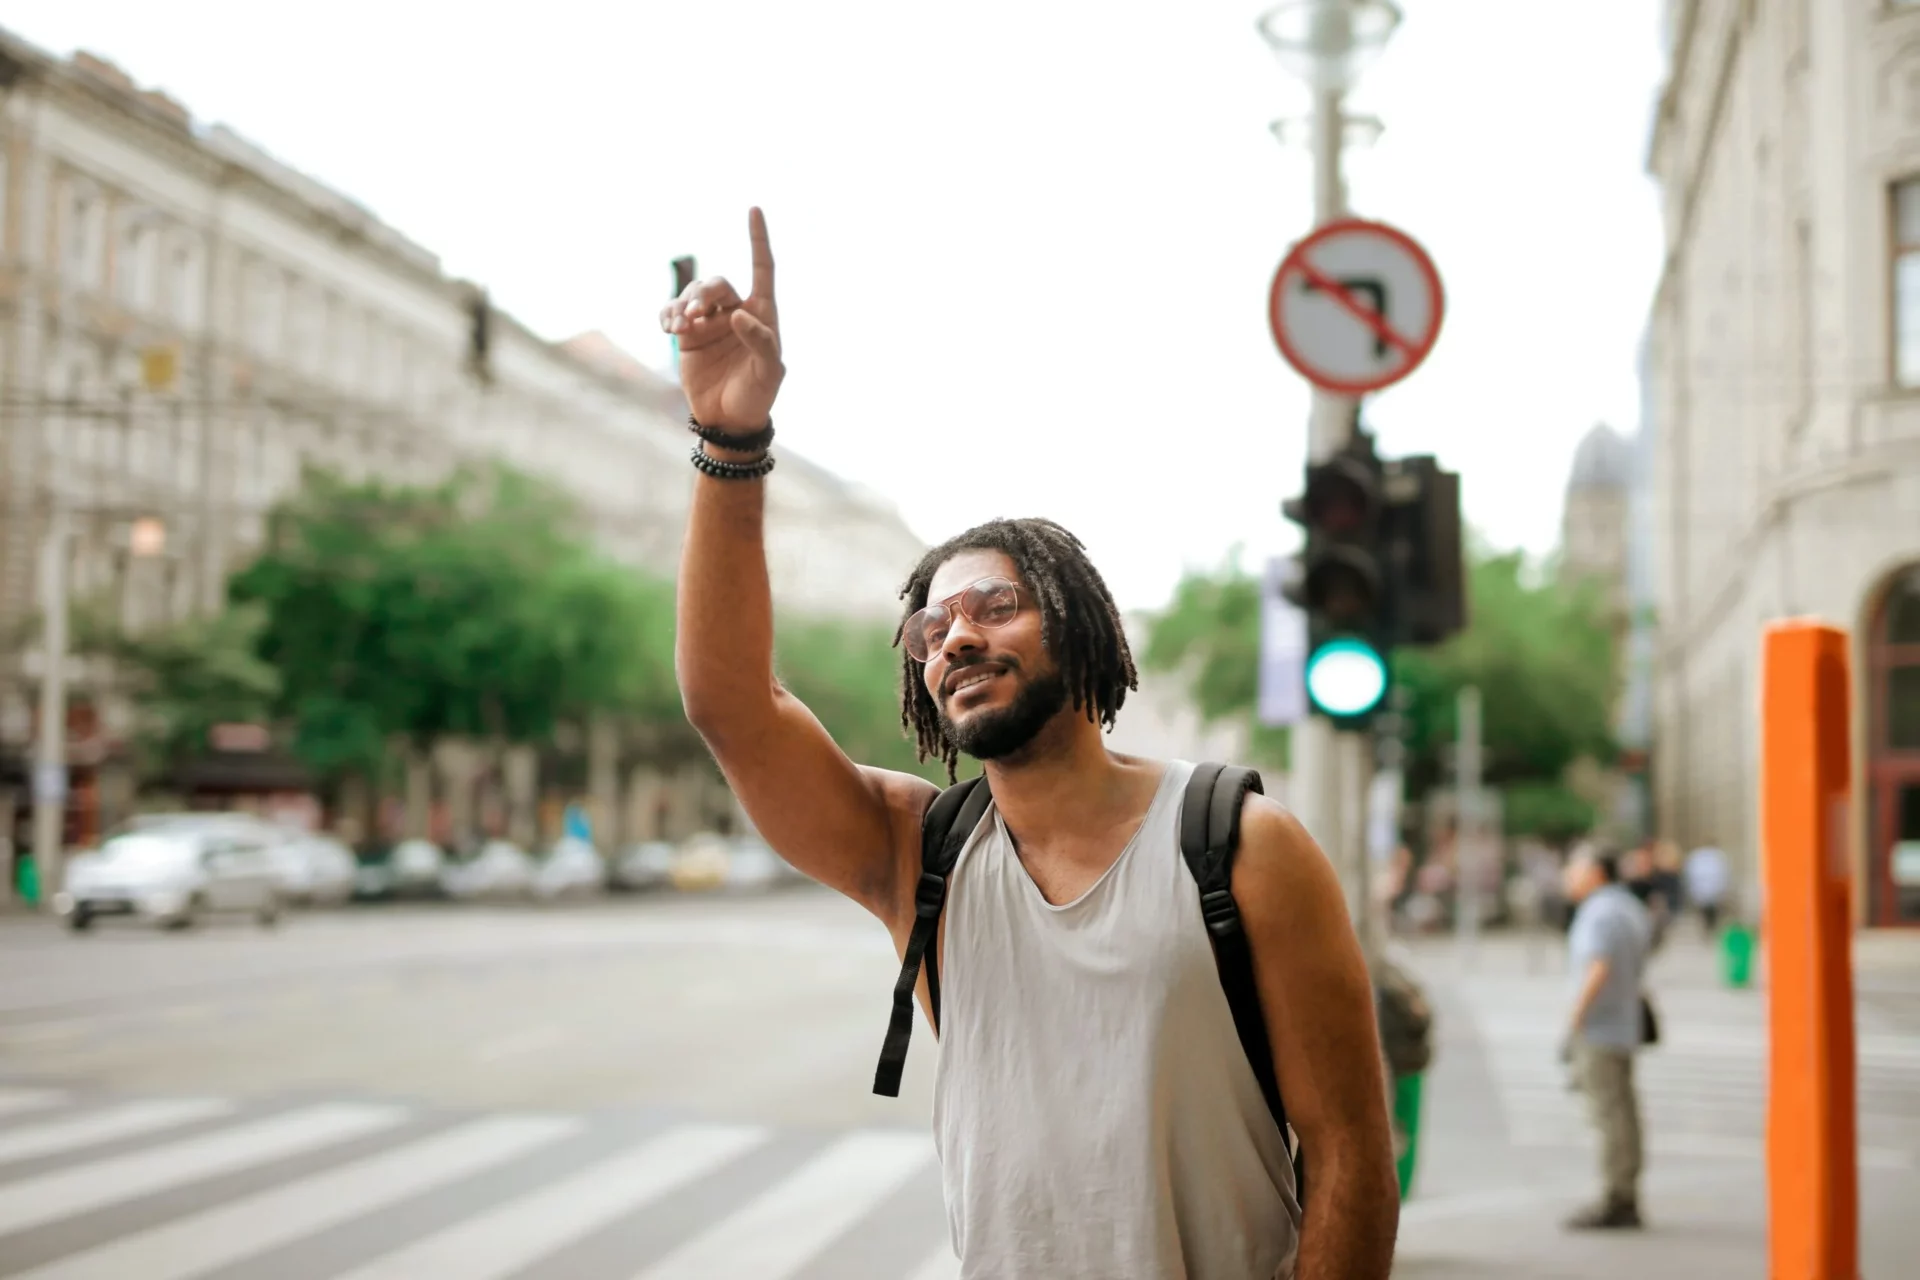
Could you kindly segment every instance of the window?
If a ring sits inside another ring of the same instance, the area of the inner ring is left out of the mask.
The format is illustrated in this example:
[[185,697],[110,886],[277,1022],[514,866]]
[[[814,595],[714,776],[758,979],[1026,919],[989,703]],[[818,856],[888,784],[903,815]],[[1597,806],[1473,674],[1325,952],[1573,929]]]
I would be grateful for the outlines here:
[[129,308],[138,311],[149,311],[155,306],[160,234],[157,228],[146,222],[132,221],[122,231],[120,252],[115,265],[116,285],[120,301]]
[[271,358],[278,355],[285,321],[284,279],[277,269],[263,262],[254,262],[249,269],[246,327],[251,344],[258,354]]
[[66,187],[65,212],[61,233],[62,269],[79,287],[97,288],[104,273],[105,202],[95,190],[79,181],[70,180]]
[[198,328],[203,318],[204,291],[201,276],[199,246],[191,240],[179,240],[170,245],[166,265],[164,308],[167,315],[185,329]]
[[1908,179],[1893,187],[1893,371],[1896,385],[1906,388],[1920,388],[1920,179]]

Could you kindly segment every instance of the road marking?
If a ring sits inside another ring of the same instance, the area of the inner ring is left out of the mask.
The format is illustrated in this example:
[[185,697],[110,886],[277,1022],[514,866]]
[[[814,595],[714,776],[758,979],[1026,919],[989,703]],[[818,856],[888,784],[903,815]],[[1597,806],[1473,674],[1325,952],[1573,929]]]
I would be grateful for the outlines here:
[[877,1132],[849,1135],[756,1200],[641,1272],[638,1280],[704,1280],[716,1276],[752,1276],[759,1280],[785,1280],[825,1248],[933,1157],[931,1142],[925,1135]]
[[136,1275],[145,1280],[183,1280],[221,1268],[514,1159],[583,1128],[581,1120],[543,1116],[503,1116],[474,1122],[429,1138],[133,1235],[24,1273],[18,1280],[113,1280]]
[[120,1157],[100,1160],[0,1187],[0,1234],[15,1232],[96,1210],[119,1202],[285,1156],[308,1151],[395,1126],[407,1117],[400,1108],[345,1103],[316,1106],[195,1139],[184,1140]]
[[493,1280],[510,1275],[624,1215],[718,1169],[766,1141],[770,1135],[762,1128],[691,1126],[669,1132],[637,1148],[598,1163],[566,1179],[396,1251],[336,1280]]
[[0,1090],[0,1117],[28,1113],[52,1108],[65,1102],[67,1094],[53,1090],[16,1089]]
[[235,1110],[234,1103],[213,1099],[164,1099],[128,1102],[67,1120],[49,1121],[0,1133],[0,1164],[141,1135],[211,1117],[229,1115]]

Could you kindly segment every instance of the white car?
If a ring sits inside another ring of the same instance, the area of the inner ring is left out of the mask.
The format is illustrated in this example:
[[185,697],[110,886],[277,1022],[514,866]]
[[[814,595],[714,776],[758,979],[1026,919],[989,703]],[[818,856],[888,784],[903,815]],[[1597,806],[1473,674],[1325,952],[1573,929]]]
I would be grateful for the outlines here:
[[388,861],[391,892],[398,896],[429,895],[443,890],[443,872],[448,861],[442,850],[430,841],[415,838],[403,841],[395,847]]
[[54,907],[75,931],[88,929],[95,918],[111,915],[133,915],[172,927],[185,927],[209,913],[245,912],[266,926],[277,922],[281,901],[269,844],[261,835],[222,825],[183,825],[131,831],[111,838],[96,851],[69,862]]
[[448,896],[463,899],[522,899],[531,891],[536,869],[531,858],[511,842],[504,840],[489,841],[472,859],[446,864],[440,874],[440,887]]
[[273,854],[283,895],[293,901],[314,905],[336,905],[347,900],[353,893],[358,865],[354,853],[339,841],[323,834],[297,833],[274,847]]
[[677,859],[677,851],[671,843],[664,841],[649,841],[633,846],[617,861],[612,874],[613,881],[618,887],[629,890],[642,890],[662,887],[670,883]]
[[606,886],[608,876],[605,863],[591,843],[569,836],[559,841],[535,870],[531,887],[535,897],[546,900],[568,897],[585,897],[598,895]]

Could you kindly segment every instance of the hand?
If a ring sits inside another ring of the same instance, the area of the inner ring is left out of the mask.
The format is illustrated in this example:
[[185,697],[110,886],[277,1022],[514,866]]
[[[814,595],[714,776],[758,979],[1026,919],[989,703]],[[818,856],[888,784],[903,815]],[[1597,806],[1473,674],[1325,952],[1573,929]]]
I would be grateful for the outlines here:
[[774,294],[774,265],[763,213],[756,207],[749,214],[753,278],[751,295],[743,301],[729,282],[720,278],[695,281],[660,313],[663,330],[678,337],[679,371],[683,393],[697,422],[717,429],[750,432],[767,425],[784,374]]

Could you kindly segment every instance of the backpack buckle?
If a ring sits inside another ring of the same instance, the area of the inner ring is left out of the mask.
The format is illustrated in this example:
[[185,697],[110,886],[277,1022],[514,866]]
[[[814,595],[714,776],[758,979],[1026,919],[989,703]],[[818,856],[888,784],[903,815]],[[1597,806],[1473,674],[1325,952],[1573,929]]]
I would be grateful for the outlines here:
[[945,898],[945,877],[932,872],[923,871],[917,885],[915,897],[916,915],[922,918],[934,918],[940,914]]
[[1202,894],[1200,899],[1203,919],[1209,932],[1216,937],[1224,937],[1239,931],[1240,920],[1235,902],[1229,889],[1217,888]]

